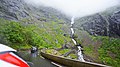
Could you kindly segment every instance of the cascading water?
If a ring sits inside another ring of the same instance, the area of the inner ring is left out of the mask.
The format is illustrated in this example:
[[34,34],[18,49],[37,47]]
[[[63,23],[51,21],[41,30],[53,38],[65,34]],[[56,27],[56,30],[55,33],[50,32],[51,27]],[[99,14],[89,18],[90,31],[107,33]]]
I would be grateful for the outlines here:
[[[77,43],[73,37],[73,36],[75,32],[73,28],[74,20],[74,15],[71,19],[71,29],[70,27],[71,31],[72,41],[73,41],[76,46],[77,44]],[[84,63],[85,59],[84,61],[83,56],[81,49],[81,46],[77,46],[78,50],[77,54],[78,52],[78,60],[83,61]]]

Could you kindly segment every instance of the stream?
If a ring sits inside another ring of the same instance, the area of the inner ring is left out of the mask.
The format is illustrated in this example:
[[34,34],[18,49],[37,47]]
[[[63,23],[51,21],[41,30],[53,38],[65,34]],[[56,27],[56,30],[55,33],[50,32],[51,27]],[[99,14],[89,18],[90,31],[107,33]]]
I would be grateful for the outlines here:
[[[71,19],[71,29],[70,27],[71,32],[72,40],[75,45],[77,45],[78,45],[74,38],[73,37],[75,32],[73,27],[74,21],[74,15]],[[78,50],[77,52],[78,56],[78,60],[85,62],[85,60],[84,60],[81,48],[80,44],[79,46],[77,46]]]

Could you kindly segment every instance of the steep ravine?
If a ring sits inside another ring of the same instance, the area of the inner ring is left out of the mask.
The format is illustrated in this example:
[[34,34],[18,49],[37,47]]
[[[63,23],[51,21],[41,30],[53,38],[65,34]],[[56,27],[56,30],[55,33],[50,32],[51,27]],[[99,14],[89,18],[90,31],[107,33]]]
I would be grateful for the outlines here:
[[71,18],[71,29],[70,27],[71,31],[72,40],[76,47],[77,44],[78,52],[77,50],[78,57],[78,61],[79,60],[84,62],[86,60],[84,60],[81,48],[80,44],[79,46],[76,41],[73,37],[75,32],[73,28],[74,20],[75,19],[74,16]]

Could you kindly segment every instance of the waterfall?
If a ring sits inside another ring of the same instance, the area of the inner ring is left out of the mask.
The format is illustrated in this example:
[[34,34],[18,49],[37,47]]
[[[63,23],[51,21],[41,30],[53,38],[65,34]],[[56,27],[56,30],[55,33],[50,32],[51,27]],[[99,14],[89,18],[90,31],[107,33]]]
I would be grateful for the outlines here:
[[80,60],[84,62],[86,61],[84,59],[83,56],[81,49],[81,46],[78,46],[78,60]]
[[[71,29],[70,27],[71,30],[72,40],[75,45],[77,45],[77,43],[73,37],[73,36],[75,32],[73,28],[74,20],[74,15],[71,19]],[[77,46],[78,50],[77,52],[78,56],[78,60],[83,61],[84,63],[85,59],[84,61],[82,51],[81,49],[81,46]]]

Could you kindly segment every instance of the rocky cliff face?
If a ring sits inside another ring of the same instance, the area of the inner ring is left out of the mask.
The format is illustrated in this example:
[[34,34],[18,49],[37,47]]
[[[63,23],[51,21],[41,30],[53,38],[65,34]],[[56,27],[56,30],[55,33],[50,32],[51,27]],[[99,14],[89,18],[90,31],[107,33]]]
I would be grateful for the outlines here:
[[25,0],[0,0],[0,18],[3,18],[11,20],[21,20],[26,19],[33,20],[48,21],[53,20],[51,21],[56,21],[56,17],[57,19],[61,19],[65,21],[65,22],[70,20],[67,19],[69,18],[64,17],[66,16],[62,14],[58,11],[54,9],[53,8],[40,6],[41,7],[35,7],[32,5],[28,4],[25,2],[23,1]]
[[75,23],[76,23],[75,26],[75,27],[79,29],[83,29],[89,33],[89,34],[97,36],[98,35],[107,36],[116,37],[120,37],[120,10],[119,12],[120,8],[118,5],[116,8],[114,6],[114,10],[112,7],[110,11],[110,9],[105,11],[106,12],[99,13],[89,16],[78,19],[77,19]]
[[109,25],[109,36],[111,36],[120,37],[120,11],[116,11],[118,12],[113,13],[109,18],[108,20],[110,24]]
[[82,27],[85,28],[83,29],[87,31],[92,35],[107,35],[107,27],[106,29],[107,25],[107,24],[105,20],[100,14],[95,14],[97,15],[94,15],[91,19],[86,22],[87,23],[82,24]]
[[28,12],[25,10],[25,5],[24,7],[25,3],[21,0],[0,0],[0,17],[13,20],[19,20],[20,18],[24,18],[29,16]]

